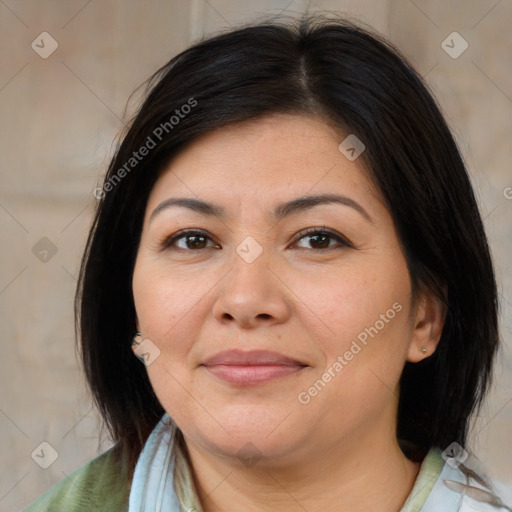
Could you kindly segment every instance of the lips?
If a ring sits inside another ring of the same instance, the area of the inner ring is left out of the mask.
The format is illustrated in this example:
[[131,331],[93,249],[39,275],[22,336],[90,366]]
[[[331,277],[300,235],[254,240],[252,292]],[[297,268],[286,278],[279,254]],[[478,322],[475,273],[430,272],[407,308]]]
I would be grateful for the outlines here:
[[246,386],[260,384],[298,372],[309,365],[302,362],[275,352],[259,350],[252,351],[230,350],[220,352],[204,361],[202,365],[212,374],[217,377],[232,384],[240,386]]
[[240,365],[244,366],[251,365],[292,365],[307,366],[306,364],[278,353],[270,351],[258,350],[251,351],[233,350],[228,350],[220,352],[203,362],[203,366],[224,365]]

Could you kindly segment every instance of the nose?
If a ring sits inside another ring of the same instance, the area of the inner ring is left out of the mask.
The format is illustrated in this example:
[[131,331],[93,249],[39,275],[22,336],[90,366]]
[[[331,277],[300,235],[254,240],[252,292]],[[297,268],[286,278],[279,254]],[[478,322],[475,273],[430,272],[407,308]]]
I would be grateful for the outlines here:
[[257,259],[249,263],[234,251],[231,270],[219,284],[213,310],[214,317],[223,324],[236,324],[242,328],[248,329],[263,325],[269,326],[286,322],[290,316],[291,304],[289,297],[289,291],[275,270],[271,268],[271,262],[265,250]]

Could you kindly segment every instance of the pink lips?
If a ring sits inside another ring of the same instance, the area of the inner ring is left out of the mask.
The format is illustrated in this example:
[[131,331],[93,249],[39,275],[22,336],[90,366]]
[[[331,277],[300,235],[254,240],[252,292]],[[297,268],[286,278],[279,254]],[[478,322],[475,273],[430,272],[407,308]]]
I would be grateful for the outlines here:
[[260,384],[297,372],[308,365],[275,352],[260,350],[250,351],[230,350],[221,352],[208,359],[202,364],[210,372],[217,377],[232,384],[242,386],[246,386]]

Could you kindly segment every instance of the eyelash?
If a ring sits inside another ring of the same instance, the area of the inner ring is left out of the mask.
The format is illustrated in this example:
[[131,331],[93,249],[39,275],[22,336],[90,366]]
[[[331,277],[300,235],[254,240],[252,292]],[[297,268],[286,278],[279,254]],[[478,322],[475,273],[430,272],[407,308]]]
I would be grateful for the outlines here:
[[[338,244],[337,246],[329,246],[325,248],[318,249],[310,248],[305,249],[317,252],[318,251],[326,251],[342,247],[348,247],[353,248],[353,244],[347,239],[338,233],[324,227],[322,228],[307,228],[299,233],[296,238],[296,243],[308,236],[323,235],[335,240]],[[178,240],[193,236],[199,236],[211,240],[211,239],[207,233],[201,230],[194,229],[190,229],[185,231],[180,232],[165,239],[162,244],[162,249],[170,249]],[[210,247],[198,249],[190,249],[176,248],[180,250],[192,252],[193,251],[199,251]]]

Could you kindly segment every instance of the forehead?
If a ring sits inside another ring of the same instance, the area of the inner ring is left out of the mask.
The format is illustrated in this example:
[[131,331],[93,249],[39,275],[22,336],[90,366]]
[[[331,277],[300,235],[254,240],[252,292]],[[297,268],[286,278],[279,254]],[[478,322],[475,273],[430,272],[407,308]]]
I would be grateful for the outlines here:
[[319,118],[285,114],[275,114],[262,118],[228,125],[201,136],[176,155],[157,181],[151,193],[148,206],[153,207],[171,194],[224,199],[228,202],[252,201],[256,200],[273,203],[277,201],[310,193],[327,193],[336,191],[345,194],[351,194],[361,200],[378,199],[378,194],[360,157],[351,162],[338,148],[347,135]]

